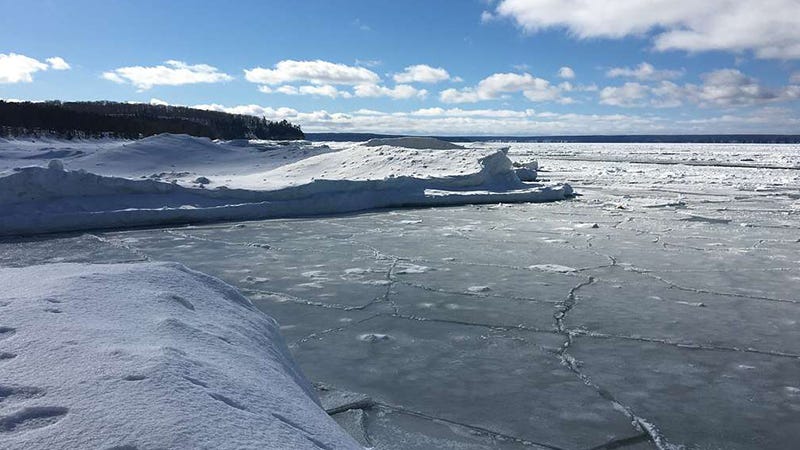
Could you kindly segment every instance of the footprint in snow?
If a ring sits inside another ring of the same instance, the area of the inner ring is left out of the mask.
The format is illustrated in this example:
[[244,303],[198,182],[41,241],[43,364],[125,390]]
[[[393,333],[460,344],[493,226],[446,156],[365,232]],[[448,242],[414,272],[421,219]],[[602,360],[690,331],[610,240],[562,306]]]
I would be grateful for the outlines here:
[[16,387],[0,385],[0,404],[7,402],[16,402],[38,397],[43,396],[45,392],[41,389],[36,387]]
[[68,412],[68,408],[53,406],[47,406],[45,407],[28,407],[11,414],[0,417],[0,433],[5,433],[22,432],[46,427],[54,424],[61,420]]
[[169,296],[169,298],[178,304],[189,310],[194,311],[195,309],[194,305],[188,300],[178,295],[173,294]]
[[141,381],[146,379],[149,377],[139,374],[130,374],[132,375],[128,375],[123,378],[124,381]]
[[212,398],[234,408],[244,411],[246,411],[246,408],[234,400],[227,397],[221,394],[215,393],[208,393]]
[[16,329],[11,327],[1,326],[0,327],[0,340],[5,339],[9,337],[15,333]]
[[194,378],[188,376],[184,376],[184,379],[197,386],[204,387],[202,388],[207,388],[208,384],[204,382]]

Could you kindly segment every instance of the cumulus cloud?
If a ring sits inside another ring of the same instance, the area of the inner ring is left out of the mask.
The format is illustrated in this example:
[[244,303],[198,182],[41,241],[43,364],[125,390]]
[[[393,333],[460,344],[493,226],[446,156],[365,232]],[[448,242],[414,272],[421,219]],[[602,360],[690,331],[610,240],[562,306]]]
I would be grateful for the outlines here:
[[647,85],[636,82],[628,82],[621,86],[604,87],[599,94],[601,104],[625,107],[649,106],[662,107],[676,107],[688,102],[703,107],[730,107],[747,106],[796,100],[800,98],[800,86],[791,84],[783,87],[768,87],[761,84],[755,78],[748,76],[736,69],[722,69],[701,74],[702,84],[689,83],[681,85],[665,80],[655,85]]
[[270,69],[260,67],[244,70],[246,81],[262,85],[273,85],[297,82],[303,82],[316,85],[346,85],[373,84],[380,81],[380,77],[374,72],[363,67],[353,66],[320,60],[307,61],[283,60],[274,65],[274,68]]
[[452,79],[447,70],[440,67],[433,67],[423,64],[419,64],[406,67],[403,72],[395,74],[393,78],[398,83],[411,83],[415,82],[422,83],[435,83]]
[[749,105],[780,100],[784,96],[782,92],[762,86],[754,78],[750,77],[735,69],[721,69],[702,75],[703,82],[701,86],[688,85],[686,88],[689,95],[698,103],[707,105],[728,106]]
[[611,69],[606,72],[606,76],[613,78],[620,77],[634,78],[642,81],[659,80],[673,79],[681,77],[683,75],[683,71],[677,70],[659,70],[649,63],[643,62],[634,68],[624,67],[616,67]]
[[684,88],[673,82],[669,81],[662,81],[657,85],[649,88],[653,96],[650,102],[652,106],[660,108],[671,108],[678,107],[684,104],[684,101],[687,100]]
[[12,53],[6,54],[0,53],[0,84],[23,83],[28,83],[32,82],[34,73],[50,69],[59,70],[65,70],[70,68],[66,61],[59,57],[54,57],[46,59],[47,63],[42,62],[34,58],[19,54]]
[[558,76],[563,79],[574,79],[576,75],[573,69],[569,67],[565,66],[560,68],[558,72]]
[[454,108],[449,109],[437,108],[420,109],[408,112],[386,112],[363,109],[347,113],[322,110],[305,112],[290,108],[275,108],[256,105],[244,105],[231,107],[215,104],[195,106],[196,108],[259,116],[271,120],[286,120],[300,124],[306,132],[336,131],[343,132],[368,132],[406,134],[472,135],[479,134],[492,135],[591,134],[649,132],[663,131],[663,124],[660,119],[652,117],[644,118],[621,114],[599,115],[564,114],[546,112],[538,113],[532,110],[484,109],[473,110]]
[[800,119],[795,118],[790,111],[779,108],[764,108],[741,115],[727,114],[711,118],[676,120],[651,114],[644,115],[626,114],[580,114],[527,110],[493,109],[428,108],[405,112],[387,112],[364,109],[351,112],[332,112],[320,110],[306,112],[286,107],[274,108],[251,104],[229,107],[213,104],[194,106],[198,108],[264,117],[270,120],[287,120],[301,125],[306,132],[368,132],[402,134],[452,135],[537,135],[684,133],[733,133],[750,132],[791,133],[800,125]]
[[394,99],[425,98],[429,92],[424,89],[418,89],[412,86],[403,84],[397,85],[393,88],[382,86],[375,84],[361,84],[354,87],[354,95],[357,97],[388,97]]
[[103,73],[102,78],[121,84],[129,83],[141,90],[147,90],[155,86],[171,86],[201,83],[212,83],[230,81],[233,77],[220,71],[215,67],[204,64],[190,65],[182,61],[168,60],[163,65],[153,66],[136,66],[122,67]]
[[57,57],[46,58],[47,62],[53,70],[68,70],[72,68],[63,58],[55,56]]
[[476,117],[499,118],[516,118],[535,117],[535,110],[531,109],[520,110],[502,109],[470,109],[433,107],[418,109],[407,114],[411,116],[430,117]]
[[528,73],[519,74],[513,73],[496,73],[482,80],[475,86],[462,89],[445,89],[440,94],[440,100],[445,103],[473,103],[481,101],[497,99],[511,93],[521,92],[529,100],[538,102],[553,101],[564,103],[572,102],[570,98],[562,96],[566,86],[557,86],[544,79],[535,77]]
[[797,19],[800,15],[800,3],[796,0],[764,0],[757,3],[741,0],[628,0],[612,1],[566,0],[500,0],[491,16],[510,18],[525,30],[532,33],[549,28],[565,28],[577,38],[622,38],[628,36],[650,35],[657,50],[711,51],[753,51],[758,58],[800,59],[800,29],[797,25]]
[[[288,95],[310,95],[334,98],[351,98],[355,97],[368,98],[385,97],[395,99],[425,98],[429,92],[424,89],[419,89],[407,84],[399,84],[393,87],[388,87],[380,84],[381,79],[377,74],[366,68],[322,61],[303,61],[285,60],[276,64],[273,69],[256,68],[245,71],[246,79],[251,82],[259,84],[258,91],[268,94],[278,93]],[[425,66],[410,66],[403,74],[417,77],[418,80],[430,80],[441,75],[436,68]],[[337,87],[337,85],[352,86],[352,91]],[[416,67],[431,68],[430,72],[414,68]],[[309,83],[300,85],[292,84],[298,82]]]
[[305,85],[299,86],[287,85],[283,85],[276,88],[273,88],[269,86],[259,86],[259,91],[266,94],[277,93],[281,93],[287,95],[310,95],[327,97],[332,98],[349,98],[353,95],[347,91],[340,90],[334,86],[330,85]]
[[649,95],[649,87],[636,82],[628,82],[621,86],[615,87],[606,87],[601,90],[599,94],[601,104],[626,107],[638,106],[642,106],[643,102]]

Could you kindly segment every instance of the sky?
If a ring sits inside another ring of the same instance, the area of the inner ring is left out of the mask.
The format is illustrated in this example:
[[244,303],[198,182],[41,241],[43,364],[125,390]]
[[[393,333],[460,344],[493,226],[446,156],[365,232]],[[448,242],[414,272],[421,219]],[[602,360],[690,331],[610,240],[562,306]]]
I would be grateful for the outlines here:
[[0,100],[106,100],[181,105],[290,120],[309,132],[359,132],[452,135],[564,135],[613,134],[800,133],[800,0],[282,0],[238,1],[183,0],[0,0]]

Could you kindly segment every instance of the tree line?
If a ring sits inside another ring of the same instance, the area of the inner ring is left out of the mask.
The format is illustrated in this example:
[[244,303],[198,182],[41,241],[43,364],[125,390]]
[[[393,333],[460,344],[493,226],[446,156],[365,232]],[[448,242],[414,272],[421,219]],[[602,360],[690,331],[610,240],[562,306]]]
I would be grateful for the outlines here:
[[285,120],[271,121],[258,117],[203,110],[179,106],[125,103],[104,101],[86,102],[63,102],[57,101],[35,102],[7,102],[0,100],[0,136],[51,135],[67,138],[100,137],[104,136],[135,139],[163,133],[184,134],[215,139],[278,139],[282,140],[305,139],[301,128]]

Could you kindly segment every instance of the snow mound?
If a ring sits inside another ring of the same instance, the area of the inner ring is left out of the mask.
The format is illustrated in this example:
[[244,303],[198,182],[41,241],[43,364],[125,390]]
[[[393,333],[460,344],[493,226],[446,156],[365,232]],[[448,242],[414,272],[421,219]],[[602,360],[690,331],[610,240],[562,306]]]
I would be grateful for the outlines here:
[[504,149],[478,148],[433,151],[384,146],[376,149],[352,143],[338,149],[291,143],[265,152],[256,147],[239,147],[186,136],[161,135],[135,142],[128,141],[92,150],[87,156],[51,161],[47,167],[19,167],[0,174],[0,235],[8,235],[230,220],[248,220],[347,213],[379,208],[510,202],[537,202],[563,200],[573,194],[568,184],[527,183],[520,179]]
[[160,134],[114,147],[100,150],[92,154],[80,159],[80,167],[94,172],[101,171],[105,174],[122,175],[132,173],[149,173],[163,171],[175,167],[194,167],[201,163],[212,163],[233,157],[236,153],[233,148],[214,142],[208,138],[203,138],[184,135]]
[[2,315],[0,319],[0,338],[4,357],[0,362],[0,448],[256,448],[279,449],[360,448],[322,409],[313,389],[292,359],[274,320],[257,310],[232,287],[216,279],[170,262],[108,265],[62,264],[0,269]]
[[507,156],[504,149],[469,149],[429,151],[396,147],[386,148],[377,152],[373,149],[357,145],[333,152],[317,155],[288,164],[267,172],[254,174],[238,179],[238,185],[247,188],[254,188],[267,186],[272,189],[290,185],[305,184],[317,180],[350,180],[354,181],[379,180],[388,180],[406,177],[424,180],[429,184],[433,183],[442,188],[472,186],[488,184],[513,186],[517,187],[520,181],[513,172],[511,160]]
[[453,143],[430,137],[401,137],[397,138],[375,138],[367,141],[363,145],[368,147],[389,146],[402,148],[415,149],[445,150],[448,149],[463,149],[464,147]]

